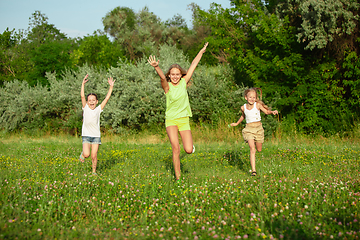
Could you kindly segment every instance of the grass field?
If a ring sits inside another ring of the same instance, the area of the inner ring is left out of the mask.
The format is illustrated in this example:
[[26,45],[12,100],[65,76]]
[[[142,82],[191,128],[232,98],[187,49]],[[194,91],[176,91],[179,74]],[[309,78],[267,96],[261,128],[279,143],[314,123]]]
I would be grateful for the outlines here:
[[191,155],[181,154],[182,183],[177,185],[174,181],[170,145],[164,136],[143,138],[105,137],[99,151],[98,176],[91,176],[91,160],[87,159],[85,163],[79,163],[78,158],[81,151],[81,139],[72,137],[49,137],[32,139],[20,136],[3,138],[0,144],[0,239],[227,239],[360,239],[360,186],[359,165],[360,147],[359,142],[337,139],[306,139],[269,141],[264,144],[263,152],[256,155],[258,176],[250,177],[249,148],[240,141],[195,141],[197,151]]

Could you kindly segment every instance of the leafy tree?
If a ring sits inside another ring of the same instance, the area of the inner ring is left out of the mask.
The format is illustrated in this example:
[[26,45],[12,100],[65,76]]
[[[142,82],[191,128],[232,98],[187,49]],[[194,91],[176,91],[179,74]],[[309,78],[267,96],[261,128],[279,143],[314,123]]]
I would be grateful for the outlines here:
[[8,27],[1,35],[0,33],[0,86],[4,86],[3,85],[5,81],[9,81],[12,77],[15,77],[15,71],[14,67],[11,63],[13,57],[13,53],[12,50],[16,44],[17,42],[16,35],[15,37],[14,32],[16,30],[9,31]]
[[23,80],[28,78],[29,73],[31,73],[33,69],[34,65],[29,59],[28,45],[24,43],[25,35],[24,30],[19,30],[18,32],[5,30],[1,37],[3,43],[1,47],[2,48],[1,61],[2,68],[1,71],[1,79],[2,83],[10,81],[14,79],[19,79]]
[[27,33],[27,39],[22,40],[21,44],[26,50],[29,59],[33,64],[33,70],[27,75],[27,80],[30,86],[35,86],[38,82],[46,86],[48,82],[45,76],[47,72],[56,72],[60,76],[61,72],[65,70],[66,68],[71,66],[70,57],[71,51],[75,48],[74,41],[67,38],[65,34],[60,32],[54,25],[48,23],[48,19],[45,15],[38,11],[35,11],[30,19],[29,27]]
[[77,66],[81,66],[87,64],[90,66],[110,68],[111,67],[116,67],[117,63],[120,58],[124,59],[124,53],[119,47],[116,43],[110,41],[110,40],[106,34],[100,32],[96,32],[92,35],[86,36],[78,42],[79,47],[71,53],[71,58],[73,67]]
[[125,7],[117,7],[108,13],[106,15],[102,20],[103,21],[104,29],[108,34],[116,39],[120,33],[121,31],[126,32],[131,32],[135,30],[136,22],[136,17],[135,13],[132,9]]
[[70,53],[75,48],[74,41],[69,39],[54,26],[54,25],[47,22],[48,18],[39,11],[35,11],[29,22],[29,27],[27,31],[19,31],[18,35],[13,32],[5,31],[2,35],[2,47],[4,51],[1,55],[2,69],[2,75],[4,76],[4,80],[8,81],[13,79],[17,79],[21,81],[25,80],[32,86],[36,86],[38,82],[44,85],[48,84],[47,80],[45,76],[46,72],[57,72],[58,77],[64,69],[71,66],[70,61]]
[[[305,49],[324,49],[326,48],[334,53],[344,54],[344,49],[349,48],[353,50],[358,47],[354,43],[351,37],[354,33],[357,34],[357,26],[359,18],[358,13],[360,3],[355,0],[323,0],[319,1],[309,0],[296,1],[292,0],[279,1],[281,2],[276,6],[276,10],[282,18],[287,15],[291,15],[295,19],[297,19],[297,24],[299,28],[299,32],[297,34],[298,41],[306,43]],[[339,55],[336,57],[344,57]]]
[[[146,7],[137,13],[136,13],[131,9],[124,7],[117,7],[107,14],[103,19],[104,30],[111,36],[114,37],[115,42],[119,44],[125,52],[128,59],[134,63],[144,55],[148,56],[157,52],[160,45],[165,43],[176,44],[178,48],[182,49],[185,51],[189,49],[189,40],[188,36],[190,35],[192,39],[196,39],[192,31],[189,30],[184,19],[178,14],[174,16],[171,20],[168,20],[164,23]],[[197,45],[195,49],[199,49]]]
[[360,108],[360,57],[356,53],[356,52],[351,51],[353,52],[346,52],[342,67],[343,75],[342,73],[343,78],[343,82],[345,90],[345,95],[348,100],[348,104],[353,107],[352,109],[354,114],[353,118],[358,120],[359,116]]
[[251,43],[248,33],[251,31],[251,24],[247,23],[256,13],[255,9],[252,8],[252,5],[242,1],[234,2],[233,0],[232,5],[235,7],[228,9],[224,9],[218,4],[212,4],[210,9],[207,12],[198,8],[194,11],[197,13],[193,16],[197,19],[197,26],[205,28],[208,28],[207,33],[203,35],[209,43],[208,51],[210,52],[213,58],[211,62],[230,63],[237,73],[235,76],[237,83],[243,83],[246,85],[252,84],[251,80],[247,79],[243,73],[244,66],[239,63],[237,59],[242,59],[245,55],[246,51]]
[[[358,86],[357,82],[348,82],[344,85],[342,71],[339,67],[342,61],[343,55],[333,59],[330,54],[335,53],[330,40],[326,44],[326,48],[321,50],[322,45],[318,45],[312,51],[307,40],[300,42],[298,37],[300,33],[316,31],[312,29],[301,29],[301,22],[298,17],[299,9],[294,7],[306,1],[276,1],[272,1],[266,6],[262,1],[232,1],[232,9],[223,9],[214,3],[209,11],[199,11],[203,23],[211,27],[211,36],[206,39],[210,42],[210,49],[218,59],[222,57],[234,67],[239,77],[236,81],[262,88],[267,99],[274,99],[280,97],[275,104],[287,121],[295,123],[298,130],[306,132],[319,132],[329,134],[333,134],[337,132],[344,132],[351,128],[355,116],[347,104],[347,92],[352,91],[356,94],[354,87]],[[347,59],[348,76],[357,76],[357,66],[351,65]],[[338,39],[345,49],[352,49],[346,40],[342,42]],[[348,59],[355,59],[349,55]],[[285,12],[285,8],[290,12]]]
[[181,29],[188,30],[188,25],[187,27],[186,20],[179,14],[175,14],[172,19],[166,20],[165,25],[168,27],[175,27]]
[[[103,19],[104,30],[115,39],[116,42],[120,44],[125,51],[128,57],[132,62],[136,59],[141,56],[147,46],[152,46],[152,34],[148,29],[144,28],[149,25],[154,28],[159,26],[160,20],[156,18],[156,16],[148,12],[148,9],[145,8],[141,13],[135,14],[133,10],[128,8],[124,8],[117,7],[106,15]],[[161,35],[161,30],[159,31],[153,31],[155,36],[159,37],[159,32]]]
[[358,25],[359,15],[359,9],[360,3],[355,0],[323,0],[319,1],[309,0],[265,0],[265,9],[271,14],[275,14],[281,19],[288,18],[291,26],[296,28],[297,41],[306,49],[310,49],[313,57],[320,59],[324,57],[331,56],[337,59],[339,65],[347,51],[356,51],[359,55],[359,49],[357,41],[359,37],[359,29]]
[[[210,28],[206,24],[202,24],[202,20],[199,14],[200,8],[196,3],[192,3],[188,5],[188,9],[192,11],[192,16],[193,20],[192,22],[193,26],[191,30],[187,31],[185,36],[183,38],[178,47],[183,50],[185,54],[190,58],[188,59],[193,59],[197,55],[199,48],[201,48],[205,42],[206,37],[210,36]],[[214,58],[207,54],[202,57],[202,61],[207,64],[214,64]]]
[[43,85],[49,85],[46,77],[46,72],[53,72],[57,73],[57,76],[62,76],[60,75],[67,67],[71,67],[70,55],[72,46],[66,43],[65,39],[64,41],[51,41],[43,43],[36,48],[30,50],[30,60],[34,65],[33,70],[29,74],[27,80],[30,86],[36,86],[38,82]]
[[59,41],[67,39],[66,35],[65,34],[60,32],[53,24],[49,24],[48,21],[48,16],[47,18],[45,14],[43,14],[39,11],[35,11],[29,19],[29,26],[27,32],[27,37],[26,35],[27,41],[28,41],[37,45],[50,41]]

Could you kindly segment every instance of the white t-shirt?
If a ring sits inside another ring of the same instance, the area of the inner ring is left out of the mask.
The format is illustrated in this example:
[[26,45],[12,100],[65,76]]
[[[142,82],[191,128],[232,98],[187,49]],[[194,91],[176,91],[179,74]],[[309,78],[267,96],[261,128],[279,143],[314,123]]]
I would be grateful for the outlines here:
[[261,121],[261,119],[260,110],[256,108],[256,103],[255,101],[253,108],[250,110],[249,111],[246,107],[246,104],[244,104],[244,112],[246,119],[246,123],[249,123]]
[[101,105],[97,106],[94,110],[91,110],[87,104],[86,104],[84,108],[82,108],[83,110],[83,119],[82,132],[82,136],[95,137],[100,137],[100,114],[103,110],[101,109]]

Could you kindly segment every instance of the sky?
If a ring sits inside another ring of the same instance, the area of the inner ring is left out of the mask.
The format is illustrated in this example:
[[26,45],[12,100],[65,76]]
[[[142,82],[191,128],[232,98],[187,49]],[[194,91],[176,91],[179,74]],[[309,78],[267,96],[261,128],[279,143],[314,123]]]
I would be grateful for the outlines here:
[[224,8],[230,8],[230,0],[178,0],[174,1],[170,0],[0,0],[0,33],[2,33],[8,28],[10,30],[14,29],[17,31],[21,29],[26,30],[29,24],[29,19],[35,11],[39,11],[48,17],[48,23],[54,25],[58,29],[69,37],[75,38],[93,34],[98,29],[103,30],[102,19],[109,12],[118,6],[131,8],[136,13],[146,7],[163,21],[170,19],[176,14],[180,14],[186,21],[188,26],[191,27],[192,14],[191,10],[188,10],[188,5],[193,2],[200,6],[201,9],[208,10],[212,2],[219,4]]

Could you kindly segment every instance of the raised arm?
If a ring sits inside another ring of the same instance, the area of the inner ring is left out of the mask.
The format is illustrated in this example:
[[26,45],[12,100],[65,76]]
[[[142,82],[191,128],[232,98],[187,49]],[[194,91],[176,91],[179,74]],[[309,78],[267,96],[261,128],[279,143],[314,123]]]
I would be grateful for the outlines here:
[[82,107],[84,108],[86,104],[87,101],[86,100],[84,91],[85,85],[85,83],[89,80],[87,79],[88,77],[88,73],[84,78],[82,82],[81,89],[81,93]]
[[238,121],[235,123],[231,123],[230,126],[236,126],[240,124],[245,118],[244,110],[244,106],[241,106],[242,114]]
[[272,111],[269,109],[267,109],[261,104],[256,105],[260,107],[258,108],[263,112],[268,115],[271,114],[275,115],[279,113],[278,112],[277,110]]
[[154,67],[161,80],[161,84],[164,91],[167,93],[169,89],[169,85],[163,72],[160,68],[159,65],[159,59],[157,62],[155,56],[150,56],[148,60],[149,64]]
[[101,106],[102,111],[110,98],[113,88],[115,80],[114,81],[112,77],[110,77],[109,79],[108,77],[108,82],[110,86],[107,94],[104,100],[102,101]]
[[194,71],[201,59],[203,54],[205,51],[208,45],[208,41],[204,46],[199,52],[192,62],[188,70],[186,75],[183,77],[186,81],[187,84],[190,80],[192,76]]

